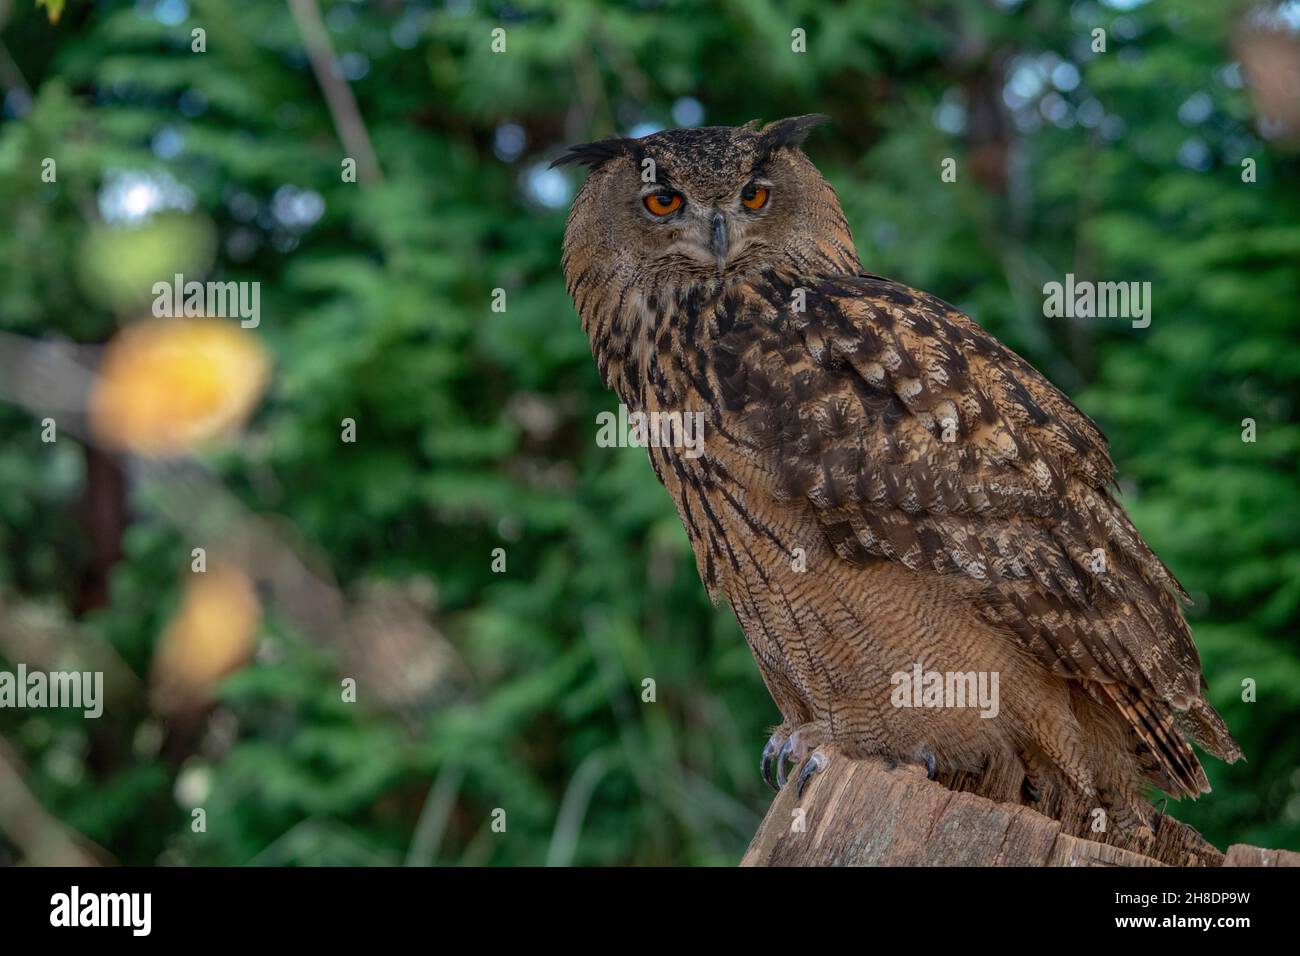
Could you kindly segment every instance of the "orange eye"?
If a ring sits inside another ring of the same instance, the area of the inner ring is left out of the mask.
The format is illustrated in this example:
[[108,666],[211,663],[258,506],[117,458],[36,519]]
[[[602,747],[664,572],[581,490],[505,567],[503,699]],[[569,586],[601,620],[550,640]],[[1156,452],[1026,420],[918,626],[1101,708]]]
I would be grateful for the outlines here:
[[769,195],[769,188],[755,184],[749,184],[741,194],[741,201],[745,207],[756,210],[764,207],[768,201]]
[[643,201],[648,211],[657,216],[665,216],[680,208],[684,198],[678,193],[666,191],[653,193],[646,196]]

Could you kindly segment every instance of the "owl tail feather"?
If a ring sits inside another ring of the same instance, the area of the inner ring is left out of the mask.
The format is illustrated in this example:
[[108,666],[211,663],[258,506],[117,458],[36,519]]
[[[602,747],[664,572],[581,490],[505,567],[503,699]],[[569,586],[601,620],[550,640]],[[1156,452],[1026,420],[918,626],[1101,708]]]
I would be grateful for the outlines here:
[[1154,759],[1160,772],[1152,774],[1153,780],[1164,789],[1170,790],[1174,796],[1189,796],[1193,798],[1210,791],[1209,783],[1193,750],[1181,732],[1169,708],[1146,699],[1136,690],[1124,684],[1100,683],[1100,690],[1123,715],[1135,734]]

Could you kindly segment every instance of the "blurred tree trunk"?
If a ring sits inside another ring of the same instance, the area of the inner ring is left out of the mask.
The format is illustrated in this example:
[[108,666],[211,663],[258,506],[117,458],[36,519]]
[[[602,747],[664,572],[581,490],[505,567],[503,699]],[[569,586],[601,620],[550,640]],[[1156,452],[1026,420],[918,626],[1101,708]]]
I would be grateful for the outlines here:
[[108,583],[112,568],[122,558],[122,538],[128,522],[125,474],[119,457],[87,443],[84,447],[85,475],[84,491],[80,505],[80,521],[84,534],[85,549],[76,592],[73,598],[72,611],[75,617],[109,605]]

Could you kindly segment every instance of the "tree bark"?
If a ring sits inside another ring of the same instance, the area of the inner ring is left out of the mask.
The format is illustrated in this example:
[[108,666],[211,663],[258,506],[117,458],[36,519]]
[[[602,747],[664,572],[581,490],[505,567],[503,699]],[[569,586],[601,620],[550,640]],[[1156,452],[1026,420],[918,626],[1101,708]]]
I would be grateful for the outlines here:
[[832,757],[826,767],[811,778],[801,799],[796,800],[793,781],[777,795],[742,860],[741,866],[881,865],[964,866],[1300,866],[1300,854],[1236,844],[1225,855],[1204,840],[1196,830],[1169,817],[1162,818],[1153,847],[1143,854],[1062,833],[1060,823],[1025,805],[998,803],[973,793],[956,792],[928,779],[919,767],[904,765],[891,768],[881,761]]

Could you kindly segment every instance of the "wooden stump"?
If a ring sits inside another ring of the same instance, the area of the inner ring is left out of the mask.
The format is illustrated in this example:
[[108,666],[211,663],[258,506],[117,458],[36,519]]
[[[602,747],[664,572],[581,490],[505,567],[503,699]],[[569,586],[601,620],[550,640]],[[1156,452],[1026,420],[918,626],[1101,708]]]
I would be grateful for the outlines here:
[[906,765],[890,768],[880,761],[835,757],[809,783],[801,799],[796,802],[793,781],[777,795],[742,860],[741,866],[878,865],[927,866],[1300,866],[1300,854],[1234,844],[1226,858],[1192,828],[1166,817],[1161,823],[1155,843],[1146,855],[1062,833],[1060,823],[1027,806],[999,803],[972,793],[956,792],[926,778],[921,768]]

